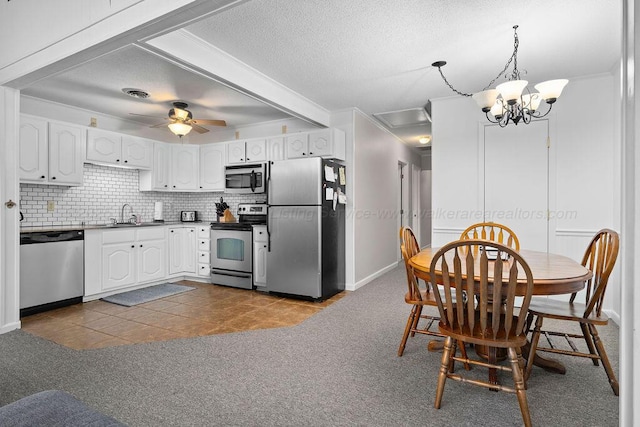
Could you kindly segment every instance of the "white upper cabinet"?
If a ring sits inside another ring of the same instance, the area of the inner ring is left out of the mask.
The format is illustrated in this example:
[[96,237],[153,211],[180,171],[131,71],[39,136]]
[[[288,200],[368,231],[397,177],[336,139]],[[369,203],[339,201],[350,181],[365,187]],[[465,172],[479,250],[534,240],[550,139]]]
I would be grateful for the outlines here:
[[291,135],[286,137],[286,154],[287,158],[318,157],[332,158],[340,160],[345,160],[346,149],[345,146],[345,135],[343,131],[333,128],[316,131]]
[[274,137],[269,139],[267,143],[268,153],[267,160],[272,161],[285,160],[285,151],[284,147],[285,143],[285,137]]
[[147,169],[151,167],[152,159],[152,146],[150,142],[145,139],[98,129],[88,129],[87,134],[87,140],[86,161],[90,163],[95,163],[130,167],[135,168]]
[[236,164],[256,162],[263,162],[267,160],[267,145],[265,139],[257,139],[255,140],[248,140],[236,141],[227,143],[227,164]]
[[126,135],[122,135],[122,156],[124,164],[131,167],[148,169],[151,168],[152,162],[152,150],[153,142],[142,138]]
[[171,172],[172,190],[197,190],[199,186],[198,184],[199,178],[199,146],[193,145],[171,144],[172,157]]
[[74,186],[82,185],[83,179],[83,156],[84,134],[83,127],[64,123],[53,122],[38,118],[24,115],[21,117],[19,143],[19,165],[21,182]]
[[224,191],[225,179],[225,144],[221,143],[214,143],[200,146],[200,173],[199,188],[203,190],[216,191]]
[[26,116],[21,116],[19,136],[19,158],[20,180],[24,182],[48,182],[48,122],[44,119]]

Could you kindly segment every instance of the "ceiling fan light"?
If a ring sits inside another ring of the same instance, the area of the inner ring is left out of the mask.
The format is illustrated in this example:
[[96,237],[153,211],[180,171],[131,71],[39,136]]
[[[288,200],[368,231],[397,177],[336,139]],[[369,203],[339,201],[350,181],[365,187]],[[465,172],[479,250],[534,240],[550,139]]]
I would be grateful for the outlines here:
[[495,103],[497,98],[499,94],[498,90],[494,89],[490,89],[484,91],[473,94],[472,97],[476,102],[483,112],[489,111]]
[[431,140],[431,136],[429,135],[425,136],[424,136],[419,139],[419,143],[424,145],[428,144]]
[[174,114],[176,118],[182,120],[186,120],[188,117],[189,112],[186,110],[185,110],[178,108],[174,108]]
[[549,103],[553,103],[561,94],[568,81],[567,79],[558,79],[556,80],[551,80],[540,83],[534,86],[540,93],[541,98]]
[[512,80],[501,84],[496,87],[497,90],[505,101],[510,104],[514,104],[520,97],[524,89],[527,85],[529,81],[523,80]]
[[171,132],[180,137],[187,135],[192,129],[192,128],[193,127],[188,124],[181,122],[175,122],[168,124],[168,126],[171,131]]

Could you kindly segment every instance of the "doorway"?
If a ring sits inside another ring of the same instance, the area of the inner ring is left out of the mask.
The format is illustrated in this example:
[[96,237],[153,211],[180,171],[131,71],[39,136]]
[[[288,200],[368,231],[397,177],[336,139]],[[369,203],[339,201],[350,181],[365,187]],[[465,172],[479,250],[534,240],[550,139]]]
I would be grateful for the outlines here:
[[[399,161],[398,164],[397,187],[398,188],[397,195],[397,229],[398,231],[396,235],[399,235],[400,228],[410,225],[408,218],[408,214],[409,190],[406,179],[408,167],[407,164]],[[402,262],[402,254],[400,250],[399,240],[398,242],[397,247],[397,258],[398,262]]]

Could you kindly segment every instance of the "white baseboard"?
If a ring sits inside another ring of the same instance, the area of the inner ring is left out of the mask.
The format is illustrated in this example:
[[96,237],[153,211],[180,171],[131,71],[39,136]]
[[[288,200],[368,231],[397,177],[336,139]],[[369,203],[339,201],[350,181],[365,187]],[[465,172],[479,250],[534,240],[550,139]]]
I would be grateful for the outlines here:
[[20,329],[21,327],[21,322],[19,321],[17,322],[13,322],[0,327],[0,334],[3,334],[9,332],[13,330]]
[[396,268],[399,264],[399,261],[394,263],[388,266],[383,268],[374,273],[359,281],[354,284],[346,284],[345,290],[350,291],[354,291],[386,273]]
[[609,318],[611,320],[618,326],[622,325],[621,324],[621,322],[619,314],[612,310],[604,309],[603,310],[605,313]]

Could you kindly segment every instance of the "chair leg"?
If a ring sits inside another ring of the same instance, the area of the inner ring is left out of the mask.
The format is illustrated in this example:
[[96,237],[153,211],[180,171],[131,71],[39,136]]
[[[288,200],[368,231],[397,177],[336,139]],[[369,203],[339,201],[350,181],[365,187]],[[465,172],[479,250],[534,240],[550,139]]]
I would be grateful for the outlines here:
[[458,345],[458,341],[454,340],[452,342],[451,356],[449,360],[449,363],[448,372],[453,373],[455,372],[455,361],[454,357],[456,354]]
[[507,349],[508,351],[509,361],[511,366],[513,378],[515,385],[516,393],[521,411],[525,427],[530,427],[532,424],[525,389],[525,384],[517,353],[515,348],[512,347]]
[[408,318],[404,333],[398,350],[398,355],[400,358],[403,354],[409,334],[413,325],[417,309],[418,306],[414,305],[412,308]]
[[615,395],[619,397],[619,385],[610,363],[602,342],[600,339],[596,329],[594,325],[587,325],[592,337],[598,353],[602,361],[602,363],[607,375],[611,386]]
[[[468,358],[464,341],[458,341],[458,346],[460,349],[461,357],[465,358],[463,359],[468,359]],[[469,371],[471,370],[471,366],[468,362],[464,362],[464,366],[465,370]]]
[[454,341],[452,337],[447,337],[445,341],[444,351],[443,352],[439,374],[435,401],[434,406],[437,410],[441,407],[441,402],[444,390],[445,382],[447,378],[449,362]]
[[[586,343],[589,350],[590,354],[595,355],[597,354],[596,351],[590,331],[586,324],[580,322],[580,326]],[[598,359],[592,358],[593,364],[596,366],[600,365],[599,364]]]
[[525,383],[529,379],[532,369],[536,351],[537,348],[543,322],[543,317],[538,316],[536,320],[536,324],[533,333],[529,353],[527,358],[526,369],[524,375]]
[[423,306],[419,305],[421,306],[416,306],[417,308],[416,314],[415,314],[412,327],[410,336],[413,337],[415,336],[415,331],[418,327],[418,324],[420,320],[423,307]]

